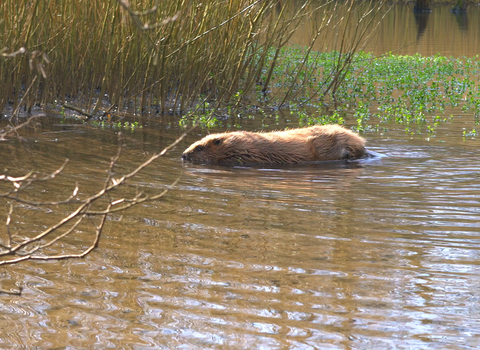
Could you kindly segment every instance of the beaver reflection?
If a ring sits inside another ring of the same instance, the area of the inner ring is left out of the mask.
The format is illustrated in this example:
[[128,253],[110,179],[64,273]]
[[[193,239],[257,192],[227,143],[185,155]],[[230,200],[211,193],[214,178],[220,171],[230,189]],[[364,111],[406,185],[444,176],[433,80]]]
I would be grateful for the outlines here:
[[215,134],[209,135],[191,145],[182,155],[182,160],[197,163],[230,164],[297,164],[318,161],[328,161],[358,159],[367,156],[367,152],[365,148],[365,140],[357,134],[339,125],[325,125],[274,132],[257,133],[244,131]]

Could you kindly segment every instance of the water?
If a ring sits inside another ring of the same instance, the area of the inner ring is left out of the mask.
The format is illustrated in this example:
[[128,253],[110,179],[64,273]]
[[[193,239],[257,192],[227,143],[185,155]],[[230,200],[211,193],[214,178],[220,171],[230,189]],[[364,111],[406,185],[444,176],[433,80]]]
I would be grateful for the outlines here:
[[[372,133],[366,135],[370,148],[389,157],[363,162],[271,168],[238,168],[183,165],[179,160],[182,150],[199,136],[194,134],[140,177],[139,184],[158,191],[181,175],[180,183],[162,201],[145,204],[122,215],[113,215],[107,224],[99,248],[85,259],[56,262],[29,262],[1,269],[3,287],[12,287],[17,283],[24,287],[22,296],[1,296],[1,347],[78,348],[131,347],[141,349],[164,347],[217,348],[320,348],[476,348],[479,344],[479,248],[480,216],[477,141],[459,138],[461,123],[453,123],[438,131],[437,140],[426,140],[424,136],[406,137],[402,128],[391,125],[389,134]],[[27,168],[32,164],[43,169],[54,169],[67,156],[72,158],[65,174],[80,182],[81,193],[92,193],[116,147],[114,132],[97,130],[82,126],[50,125],[37,133],[34,141],[4,143],[2,149],[16,147],[18,154],[9,163]],[[169,142],[169,138],[144,128],[127,137],[125,157],[120,163],[129,169]],[[86,234],[81,232],[58,249],[66,249]],[[54,186],[57,191],[70,192],[69,179],[58,179],[69,190]],[[53,223],[45,213],[41,213],[42,225]]]
[[[377,31],[360,47],[365,51],[370,52],[378,56],[390,52],[401,55],[412,55],[418,53],[427,56],[438,55],[460,57],[474,57],[480,53],[480,28],[477,24],[480,18],[480,7],[472,4],[468,9],[468,13],[454,14],[449,10],[454,6],[444,5],[431,5],[432,12],[427,14],[413,14],[413,2],[407,5],[399,4],[391,5],[390,10],[385,14],[385,18],[379,23]],[[334,49],[338,50],[344,33],[339,30],[332,30],[315,43],[315,49],[321,51]],[[312,19],[304,19],[297,35],[294,36],[290,42],[304,46],[309,46],[312,35]],[[352,20],[352,26],[346,34],[347,38],[355,33]],[[336,26],[332,22],[332,29]]]
[[[388,157],[366,161],[283,167],[236,167],[181,165],[180,154],[191,143],[206,133],[197,129],[170,153],[151,166],[120,194],[133,194],[138,188],[156,194],[180,177],[180,181],[162,200],[143,204],[127,212],[110,215],[98,248],[85,258],[59,261],[32,261],[0,268],[1,286],[7,289],[23,286],[22,296],[0,294],[0,348],[55,348],[59,349],[116,348],[150,349],[167,348],[200,349],[210,348],[259,349],[475,349],[480,347],[480,201],[478,139],[462,139],[462,131],[474,128],[469,116],[439,125],[436,136],[405,134],[404,126],[388,125],[388,133],[365,133],[369,148]],[[78,181],[80,198],[99,190],[111,157],[116,153],[117,136],[115,130],[101,130],[76,124],[61,124],[59,118],[43,118],[35,128],[22,131],[23,141],[13,139],[1,144],[1,168],[18,177],[33,168],[46,173],[59,167],[67,157],[70,161],[65,170],[56,180],[36,185],[30,195],[35,199],[58,200],[69,196]],[[154,117],[138,120],[145,128],[125,133],[125,148],[117,172],[126,173],[174,140],[181,132],[169,126],[169,121]],[[11,229],[24,235],[41,231],[72,210],[68,205],[42,209],[16,206]],[[88,222],[79,231],[56,246],[55,251],[62,253],[89,246],[94,226]],[[245,122],[244,129],[260,129],[256,122]],[[2,224],[1,237],[5,238],[5,228]]]

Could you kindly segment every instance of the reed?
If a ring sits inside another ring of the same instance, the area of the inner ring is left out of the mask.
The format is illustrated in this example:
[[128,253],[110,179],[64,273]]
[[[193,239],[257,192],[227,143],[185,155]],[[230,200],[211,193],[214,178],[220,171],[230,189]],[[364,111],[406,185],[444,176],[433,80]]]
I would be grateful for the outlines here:
[[[261,81],[266,91],[271,83],[273,69],[278,63],[278,53],[288,43],[292,35],[307,19],[318,16],[324,19],[311,24],[311,30],[317,34],[327,30],[333,18],[337,31],[349,18],[334,18],[339,6],[352,7],[353,1],[339,2],[321,2],[309,0],[300,3],[269,0],[214,0],[210,1],[190,0],[137,0],[129,2],[125,0],[86,0],[66,1],[44,0],[3,0],[0,5],[0,113],[16,115],[21,111],[29,112],[35,107],[58,107],[67,101],[73,102],[93,116],[98,110],[108,111],[130,109],[137,111],[155,111],[161,113],[183,113],[200,101],[214,101],[217,106],[231,104],[233,96],[237,102],[249,94]],[[351,54],[365,37],[354,36],[348,46],[342,36],[341,48]],[[350,56],[339,55],[336,82],[341,82],[341,73]],[[318,34],[308,45],[310,52],[318,38]],[[272,48],[277,54],[270,58]]]

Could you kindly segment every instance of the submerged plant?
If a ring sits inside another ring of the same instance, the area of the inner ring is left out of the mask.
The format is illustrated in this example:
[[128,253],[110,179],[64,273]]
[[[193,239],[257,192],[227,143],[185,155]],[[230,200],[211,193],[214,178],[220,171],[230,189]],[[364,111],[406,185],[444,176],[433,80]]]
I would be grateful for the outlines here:
[[[343,83],[336,91],[334,113],[341,112],[345,113],[357,130],[377,130],[379,123],[392,122],[408,125],[415,124],[421,126],[430,134],[434,134],[438,125],[451,119],[442,115],[446,108],[459,108],[466,113],[473,113],[477,125],[480,118],[480,82],[478,76],[480,61],[478,57],[467,59],[446,58],[441,56],[425,57],[418,55],[410,56],[388,55],[377,57],[359,51],[353,58],[352,63]],[[323,67],[330,67],[335,59],[335,53],[318,54],[314,69],[321,72]],[[314,110],[321,110],[320,108],[310,109],[307,123],[303,114],[299,113],[300,124],[315,122],[321,123],[325,122],[325,117],[318,118],[323,114],[316,114]],[[316,86],[312,87],[314,95],[332,78],[328,75],[318,74],[315,78]],[[305,89],[303,94],[299,95],[294,109],[299,110],[305,100],[312,106],[311,89]],[[332,104],[331,98],[322,93],[316,105],[320,106],[324,103]],[[297,48],[290,51],[285,48],[285,53],[294,57],[302,57]],[[280,79],[288,79],[288,75],[279,73]],[[405,128],[410,133],[411,127]],[[334,117],[330,121],[335,122]]]

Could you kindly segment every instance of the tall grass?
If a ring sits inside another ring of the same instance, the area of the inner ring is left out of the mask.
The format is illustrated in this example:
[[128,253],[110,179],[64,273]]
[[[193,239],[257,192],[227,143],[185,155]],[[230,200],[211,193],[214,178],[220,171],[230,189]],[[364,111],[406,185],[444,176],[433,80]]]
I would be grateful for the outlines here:
[[[71,101],[93,114],[100,110],[132,108],[137,112],[152,108],[161,113],[180,113],[187,110],[200,100],[214,101],[219,105],[232,102],[233,95],[238,100],[249,93],[261,81],[268,90],[280,48],[288,44],[292,34],[307,20],[316,34],[308,45],[312,48],[319,35],[334,22],[336,30],[351,20],[351,16],[339,16],[339,7],[344,7],[352,14],[353,0],[339,3],[308,0],[302,2],[266,0],[214,0],[210,1],[190,0],[136,0],[129,2],[122,0],[82,0],[70,1],[48,0],[3,0],[0,5],[0,112],[16,114],[22,110],[30,112],[34,106],[57,106],[67,101]],[[354,52],[365,36],[353,35],[352,44],[346,45],[344,33],[340,45],[349,52]],[[349,57],[339,55],[339,67],[348,62]],[[277,56],[266,57],[273,47]],[[342,69],[337,72],[340,81]],[[320,16],[318,21],[310,20]],[[365,17],[357,16],[357,21]]]

